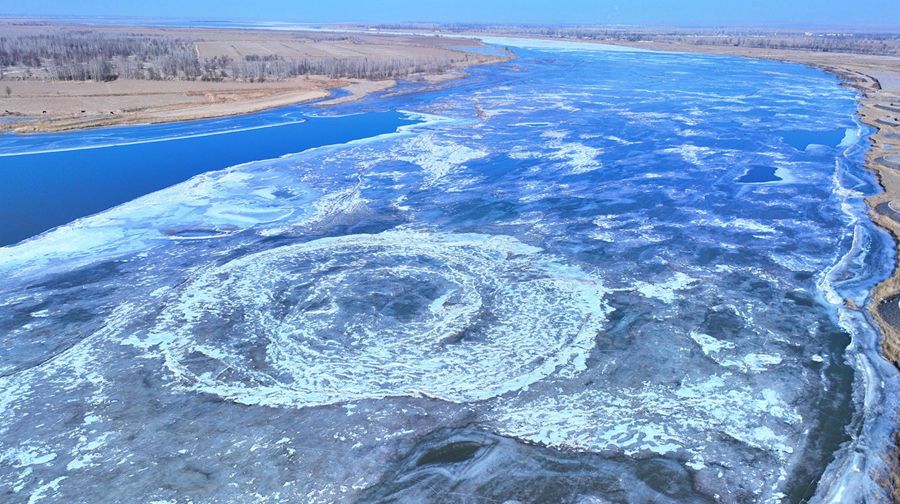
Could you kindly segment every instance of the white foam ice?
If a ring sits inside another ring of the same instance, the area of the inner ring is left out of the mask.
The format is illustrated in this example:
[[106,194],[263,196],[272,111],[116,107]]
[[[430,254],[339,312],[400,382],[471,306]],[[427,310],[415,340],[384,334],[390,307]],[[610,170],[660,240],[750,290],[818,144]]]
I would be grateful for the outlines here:
[[779,365],[783,360],[781,356],[758,353],[749,353],[742,356],[736,355],[734,343],[718,339],[706,334],[693,331],[689,335],[701,348],[704,354],[724,367],[738,370],[744,373],[767,371],[771,366]]
[[17,468],[26,467],[32,465],[37,465],[49,463],[57,458],[57,454],[53,452],[48,452],[36,448],[28,449],[18,447],[8,449],[0,453],[0,460]]
[[659,299],[666,303],[671,304],[679,297],[678,292],[683,291],[690,288],[697,280],[681,272],[674,272],[666,281],[649,283],[640,281],[634,283],[634,290],[646,297]]
[[838,145],[838,147],[846,149],[856,144],[860,141],[861,135],[860,128],[849,128],[845,130],[845,136]]
[[[550,261],[535,248],[506,237],[392,231],[374,235],[357,235],[322,239],[252,255],[208,270],[188,283],[144,338],[130,338],[122,343],[161,350],[170,369],[200,390],[248,404],[305,406],[400,395],[423,395],[458,402],[479,401],[525,387],[550,375],[569,376],[585,368],[585,363],[608,308],[601,299],[605,292],[601,282],[575,268]],[[228,367],[229,373],[194,373],[181,360],[199,353]],[[245,321],[228,330],[232,340],[218,336],[208,342],[196,335],[242,312]],[[427,300],[400,298],[390,288],[424,289]],[[248,359],[246,347],[253,340],[264,350],[266,365]],[[236,373],[253,379],[228,379]]]
[[33,504],[47,497],[46,493],[49,491],[58,491],[60,483],[69,477],[66,476],[61,476],[47,483],[42,482],[29,496],[28,504]]
[[798,411],[785,402],[779,393],[771,389],[757,389],[746,384],[735,374],[724,372],[698,380],[685,380],[679,385],[665,385],[648,382],[636,389],[585,390],[542,396],[533,400],[514,398],[497,398],[489,415],[494,425],[502,432],[548,446],[598,452],[608,449],[620,450],[629,455],[670,454],[703,463],[709,443],[718,436],[725,434],[751,446],[763,449],[785,462],[793,452],[802,418]]
[[600,158],[604,150],[588,146],[580,142],[566,141],[570,133],[557,131],[544,132],[541,136],[550,139],[546,147],[552,151],[539,154],[540,158],[565,162],[570,168],[569,172],[573,174],[586,173],[603,167]]
[[604,138],[617,143],[624,146],[634,145],[639,142],[626,140],[616,136],[611,135],[607,135],[602,137]]
[[488,156],[489,152],[481,148],[474,148],[447,140],[438,140],[435,135],[427,134],[420,134],[403,143],[392,152],[392,158],[399,161],[406,161],[420,166],[426,173],[426,188],[438,182],[453,171],[463,169],[465,163]]
[[692,222],[696,226],[704,226],[744,231],[766,235],[778,233],[778,228],[766,223],[772,221],[765,221],[740,217],[735,217],[728,219],[724,219],[710,212],[702,210],[694,210],[690,212],[697,216]]
[[551,126],[551,123],[543,122],[523,122],[519,123],[515,123],[508,125],[514,127],[547,127]]
[[721,158],[736,154],[738,151],[730,150],[719,150],[692,144],[686,144],[676,147],[663,149],[659,152],[676,154],[680,155],[685,161],[698,166],[708,166],[710,158],[716,158],[718,162],[722,162]]
[[692,331],[690,336],[701,348],[704,353],[708,356],[713,356],[724,350],[729,350],[733,349],[735,345],[730,342],[720,340],[709,335]]

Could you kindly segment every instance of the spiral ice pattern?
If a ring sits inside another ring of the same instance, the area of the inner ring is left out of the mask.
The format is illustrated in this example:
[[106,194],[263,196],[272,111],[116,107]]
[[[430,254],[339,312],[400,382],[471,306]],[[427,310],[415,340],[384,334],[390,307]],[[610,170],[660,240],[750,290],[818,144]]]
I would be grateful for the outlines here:
[[602,284],[574,267],[561,265],[543,257],[540,250],[508,237],[467,234],[429,234],[418,232],[386,232],[376,235],[356,235],[323,239],[252,254],[206,271],[194,278],[164,313],[157,332],[170,335],[166,353],[171,368],[201,389],[244,403],[304,406],[401,395],[426,395],[456,402],[479,401],[521,388],[556,372],[568,376],[582,369],[606,314]]

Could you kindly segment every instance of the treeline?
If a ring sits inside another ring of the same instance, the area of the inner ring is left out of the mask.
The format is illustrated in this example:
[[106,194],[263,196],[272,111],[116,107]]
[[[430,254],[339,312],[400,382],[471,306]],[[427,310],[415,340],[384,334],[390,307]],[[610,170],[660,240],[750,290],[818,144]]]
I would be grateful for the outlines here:
[[432,57],[376,59],[364,58],[326,58],[322,59],[296,58],[289,59],[278,56],[255,57],[247,56],[244,60],[236,61],[225,58],[219,59],[218,71],[234,79],[256,81],[271,79],[276,80],[305,75],[319,75],[336,78],[385,79],[403,78],[412,74],[427,73],[439,73],[453,69],[465,57]]
[[900,42],[887,39],[847,37],[807,36],[802,37],[792,36],[769,37],[765,36],[741,37],[720,36],[716,37],[701,37],[677,37],[668,41],[701,45],[724,45],[772,49],[788,49],[824,52],[833,52],[891,56],[900,55]]
[[88,80],[103,81],[120,77],[138,79],[158,79],[171,78],[198,64],[193,47],[193,40],[174,38],[139,36],[132,34],[104,33],[84,30],[10,36],[0,36],[0,67],[23,67],[36,70],[46,70],[50,78],[57,80]]
[[[449,70],[465,59],[464,55],[456,57],[374,58],[286,58],[274,55],[263,56],[249,55],[240,61],[224,56],[200,58],[194,44],[197,40],[128,34],[95,32],[85,30],[13,36],[0,36],[0,79],[16,68],[26,69],[18,78],[45,78],[67,81],[107,81],[119,78],[159,80],[181,79],[211,81],[238,80],[258,82],[310,75],[326,76],[333,78],[357,78],[374,79],[401,78],[417,73],[437,73]],[[316,38],[330,41],[347,39],[349,37],[316,34]]]
[[472,33],[605,41],[646,42],[663,42],[702,45],[738,46],[773,49],[786,49],[880,55],[900,55],[900,33],[810,33],[746,30],[634,30],[584,26],[517,26],[456,23],[452,24],[379,24],[377,27],[386,30],[431,30],[449,34]]

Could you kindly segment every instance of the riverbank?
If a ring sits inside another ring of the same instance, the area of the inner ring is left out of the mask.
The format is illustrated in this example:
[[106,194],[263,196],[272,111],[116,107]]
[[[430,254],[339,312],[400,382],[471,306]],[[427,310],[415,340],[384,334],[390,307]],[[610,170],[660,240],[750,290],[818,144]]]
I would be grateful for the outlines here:
[[[661,51],[724,55],[798,63],[819,68],[840,78],[842,84],[859,90],[858,113],[861,122],[875,130],[870,137],[870,148],[867,154],[865,167],[877,175],[884,192],[866,199],[870,208],[868,213],[876,224],[891,233],[896,243],[900,244],[900,158],[900,139],[900,57],[856,54],[723,46],[707,46],[654,42],[611,42],[616,45]],[[885,358],[900,368],[900,318],[894,322],[885,308],[900,297],[900,268],[895,264],[893,275],[874,288],[868,308],[883,334],[882,351]]]
[[300,78],[284,82],[254,84],[246,83],[220,83],[216,86],[205,83],[172,81],[157,83],[145,81],[121,81],[109,83],[105,91],[83,83],[15,83],[20,85],[29,84],[41,90],[33,94],[21,93],[19,100],[0,99],[0,111],[9,104],[28,111],[16,116],[16,120],[0,123],[0,131],[7,130],[19,133],[44,133],[102,127],[187,121],[242,115],[290,105],[325,99],[333,94],[327,89],[340,88],[348,94],[339,98],[322,102],[323,106],[362,99],[370,94],[386,90],[396,85],[394,80],[369,81],[360,79],[343,80],[314,77],[309,79]]
[[[367,34],[332,34],[308,31],[287,31],[205,28],[123,26],[5,20],[0,23],[0,34],[25,48],[39,46],[48,54],[57,49],[58,37],[113,47],[133,47],[134,55],[109,57],[102,65],[110,75],[101,79],[59,79],[58,74],[83,68],[47,57],[38,64],[24,57],[21,63],[0,68],[0,131],[39,133],[125,125],[186,121],[239,115],[330,98],[332,89],[342,88],[346,94],[320,103],[327,106],[362,99],[395,86],[398,78],[428,84],[464,76],[467,67],[509,59],[476,51],[487,46],[476,40],[462,38]],[[147,49],[144,39],[155,41],[160,50]]]

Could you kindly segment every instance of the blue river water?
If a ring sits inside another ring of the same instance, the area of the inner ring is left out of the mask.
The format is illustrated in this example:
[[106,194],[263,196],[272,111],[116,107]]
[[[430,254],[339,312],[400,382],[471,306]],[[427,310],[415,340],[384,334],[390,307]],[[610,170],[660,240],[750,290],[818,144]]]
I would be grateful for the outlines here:
[[[54,168],[114,159],[103,171],[108,177],[131,156],[145,156],[148,169],[177,157],[183,182],[140,196],[0,250],[0,453],[2,493],[13,499],[313,502],[760,502],[855,501],[884,493],[878,485],[897,401],[896,370],[878,356],[878,335],[862,311],[872,286],[891,272],[894,244],[866,218],[863,199],[879,189],[862,165],[869,130],[855,119],[856,95],[820,71],[777,62],[627,50],[582,43],[491,39],[519,56],[504,64],[471,69],[472,76],[433,91],[406,82],[390,97],[329,109],[337,118],[210,136],[222,122],[191,123],[191,139],[137,144],[169,134],[149,127],[99,133],[132,140],[105,140],[90,132],[46,140],[58,153],[0,157],[0,169],[10,160],[40,160],[48,181]],[[335,120],[354,140],[306,149],[305,138]],[[0,144],[4,154],[49,149],[34,137]],[[253,117],[228,120],[228,129],[260,126]],[[133,145],[78,151],[101,142]]]
[[211,124],[206,120],[198,133],[196,123],[111,129],[90,133],[73,133],[16,137],[0,140],[0,148],[8,153],[0,158],[0,246],[9,245],[85,216],[90,215],[184,181],[195,175],[261,159],[269,159],[319,146],[340,143],[390,132],[409,122],[397,112],[380,112],[341,117],[304,117],[299,107],[237,119],[221,119]]

